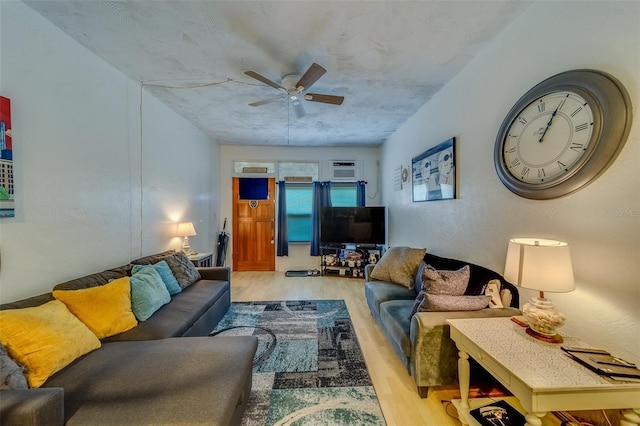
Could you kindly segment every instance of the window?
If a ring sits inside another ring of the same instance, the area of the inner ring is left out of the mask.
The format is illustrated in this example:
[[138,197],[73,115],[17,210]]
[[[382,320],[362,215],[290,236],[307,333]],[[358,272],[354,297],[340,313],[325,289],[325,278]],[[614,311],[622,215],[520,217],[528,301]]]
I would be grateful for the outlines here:
[[311,238],[312,191],[312,184],[288,184],[286,186],[286,198],[287,220],[288,242],[309,242]]
[[[311,184],[301,183],[286,183],[286,190],[287,219],[288,241],[292,243],[310,242],[311,238],[312,196],[313,190]],[[333,182],[331,189],[331,198],[332,206],[339,207],[352,207],[357,205],[356,200],[357,189],[355,183],[337,183]]]

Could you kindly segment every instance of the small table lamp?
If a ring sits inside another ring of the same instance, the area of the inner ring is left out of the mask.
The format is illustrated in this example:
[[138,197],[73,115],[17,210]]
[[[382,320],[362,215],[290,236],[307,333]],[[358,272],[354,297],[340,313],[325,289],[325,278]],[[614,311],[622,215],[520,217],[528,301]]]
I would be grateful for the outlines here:
[[183,241],[182,250],[185,254],[188,254],[190,250],[188,239],[189,236],[193,236],[197,235],[194,227],[193,223],[189,222],[184,222],[178,224],[176,235],[184,237]]
[[569,292],[574,290],[575,286],[569,247],[568,243],[552,240],[529,238],[517,238],[509,241],[504,277],[508,281],[523,287],[539,291],[539,297],[532,298],[530,303],[526,303],[523,307],[523,314],[528,323],[527,333],[535,337],[548,342],[559,343],[563,340],[561,336],[557,334],[557,328],[564,324],[565,318],[561,313],[557,311],[550,300],[545,297],[544,292]]

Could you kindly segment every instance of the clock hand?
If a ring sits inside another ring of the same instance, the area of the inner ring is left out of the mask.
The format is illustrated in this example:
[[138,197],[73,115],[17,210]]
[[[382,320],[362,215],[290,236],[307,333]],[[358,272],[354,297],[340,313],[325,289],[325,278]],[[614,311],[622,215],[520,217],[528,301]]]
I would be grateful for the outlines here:
[[549,121],[548,122],[546,127],[541,135],[539,142],[542,143],[544,137],[552,123],[553,119],[556,115],[559,109],[562,105],[562,103],[558,105],[558,106],[552,114]]

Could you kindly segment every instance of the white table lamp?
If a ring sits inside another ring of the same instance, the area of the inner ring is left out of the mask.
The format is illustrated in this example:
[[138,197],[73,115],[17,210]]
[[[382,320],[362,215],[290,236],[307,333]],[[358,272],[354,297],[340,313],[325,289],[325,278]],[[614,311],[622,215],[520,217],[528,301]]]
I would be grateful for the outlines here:
[[176,235],[184,237],[183,241],[182,250],[185,254],[189,254],[190,248],[188,238],[189,236],[193,236],[197,235],[194,227],[193,223],[189,222],[184,222],[178,224]]
[[527,332],[531,335],[545,341],[557,343],[562,342],[562,337],[557,334],[557,329],[565,323],[565,317],[557,311],[550,300],[545,297],[544,292],[569,292],[575,289],[574,279],[569,248],[568,244],[560,241],[532,238],[517,238],[509,241],[504,277],[507,281],[522,287],[539,291],[539,297],[532,298],[530,303],[526,303],[523,307],[523,314],[529,325]]

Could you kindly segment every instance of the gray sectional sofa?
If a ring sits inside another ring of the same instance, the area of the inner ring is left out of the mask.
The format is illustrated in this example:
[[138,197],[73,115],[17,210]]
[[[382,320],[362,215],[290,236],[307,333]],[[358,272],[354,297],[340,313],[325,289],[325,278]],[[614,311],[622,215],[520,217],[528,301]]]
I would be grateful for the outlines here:
[[[470,265],[470,278],[464,295],[471,296],[483,295],[487,283],[495,278],[501,282],[501,290],[508,290],[504,308],[489,308],[461,311],[433,311],[412,313],[417,295],[415,287],[410,288],[393,282],[377,280],[371,276],[375,265],[368,265],[365,269],[365,296],[372,315],[395,352],[415,382],[421,397],[427,397],[428,387],[433,386],[457,383],[457,370],[458,350],[449,336],[449,327],[446,323],[446,319],[498,317],[520,315],[518,289],[497,273],[481,266],[458,260],[445,258],[426,253],[421,261],[439,270],[458,270],[466,265]],[[398,268],[409,268],[416,277],[420,281],[420,259],[414,259],[408,264],[398,265]]]
[[[171,424],[196,424],[227,425],[240,423],[251,389],[253,359],[257,348],[257,340],[254,336],[222,337],[209,337],[210,332],[230,307],[230,269],[220,268],[197,268],[197,277],[150,317],[130,330],[101,339],[101,347],[78,358],[50,377],[38,388],[0,391],[0,425],[111,424],[116,425]],[[129,264],[55,286],[54,290],[92,288],[130,274],[133,265]],[[38,306],[53,300],[53,293],[42,295],[0,306],[4,310]],[[137,264],[152,264],[168,256],[187,257],[180,253],[167,252],[132,261]]]

